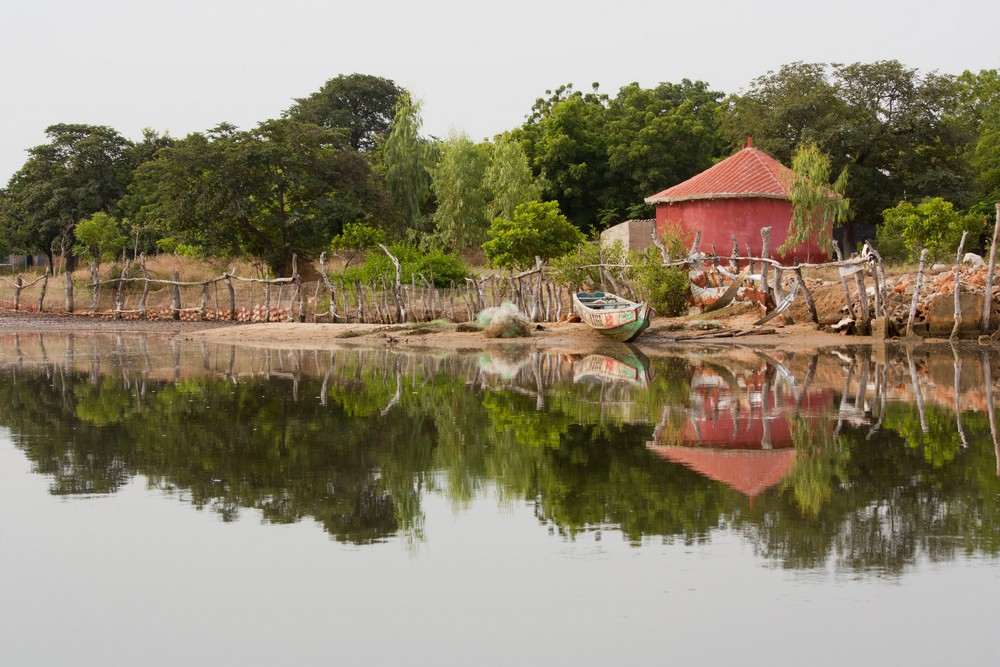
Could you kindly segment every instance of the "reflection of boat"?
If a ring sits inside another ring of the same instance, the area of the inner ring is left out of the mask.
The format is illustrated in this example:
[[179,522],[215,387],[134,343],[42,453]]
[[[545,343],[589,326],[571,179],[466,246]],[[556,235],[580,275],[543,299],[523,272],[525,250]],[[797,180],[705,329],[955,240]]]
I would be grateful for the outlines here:
[[638,355],[629,354],[618,358],[602,354],[592,354],[575,362],[573,368],[575,383],[590,381],[601,383],[617,383],[622,382],[645,386],[651,377],[648,368],[648,360]]
[[633,302],[613,294],[602,292],[587,293],[581,292],[573,295],[574,310],[580,317],[582,321],[609,338],[622,342],[629,342],[635,340],[649,325],[654,310],[647,304]]

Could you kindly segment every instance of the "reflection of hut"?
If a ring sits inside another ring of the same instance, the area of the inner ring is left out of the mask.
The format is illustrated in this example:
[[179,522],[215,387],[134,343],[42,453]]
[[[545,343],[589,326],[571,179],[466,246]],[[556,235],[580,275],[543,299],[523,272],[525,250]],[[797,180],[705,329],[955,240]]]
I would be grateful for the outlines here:
[[766,450],[721,450],[692,447],[660,447],[654,446],[650,449],[662,457],[690,468],[711,479],[721,482],[751,498],[781,481],[789,472],[796,453],[794,447]]
[[775,382],[770,367],[732,372],[723,368],[697,367],[691,379],[690,403],[686,407],[684,424],[670,433],[658,425],[648,449],[662,458],[681,464],[709,478],[722,483],[752,498],[781,481],[790,471],[796,453],[790,421],[803,414],[809,419],[833,403],[833,391],[826,389],[807,391],[797,396],[790,386]]
[[[770,248],[773,254],[786,241],[792,214],[788,185],[792,174],[791,170],[764,153],[752,147],[752,141],[743,149],[692,178],[646,198],[645,203],[656,205],[656,232],[662,236],[669,223],[677,223],[688,233],[702,232],[701,248],[707,250],[714,245],[719,255],[728,255],[732,249],[732,237],[736,239],[741,255],[749,243],[754,254],[759,254],[761,247],[760,229],[771,226]],[[825,254],[813,243],[800,245],[794,254],[798,259],[826,260]]]

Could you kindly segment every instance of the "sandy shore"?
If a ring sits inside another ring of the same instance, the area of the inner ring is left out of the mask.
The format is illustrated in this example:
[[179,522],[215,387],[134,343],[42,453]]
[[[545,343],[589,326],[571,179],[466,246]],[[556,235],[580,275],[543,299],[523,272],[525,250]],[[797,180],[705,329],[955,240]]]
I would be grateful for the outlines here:
[[[117,320],[83,315],[38,314],[4,311],[0,315],[0,332],[100,332],[141,333],[247,346],[292,349],[324,349],[395,346],[406,349],[439,349],[443,350],[484,349],[511,346],[529,346],[539,349],[570,349],[577,352],[591,351],[608,345],[609,341],[583,323],[545,323],[534,325],[530,337],[507,339],[489,338],[480,332],[459,332],[454,324],[420,323],[401,325],[305,323],[276,323],[232,324],[226,322]],[[755,346],[806,349],[835,345],[871,343],[871,337],[837,335],[819,331],[811,324],[780,325],[772,322],[755,329],[750,315],[737,316],[716,320],[705,320],[678,318],[657,318],[634,345],[645,352],[654,352],[658,347],[694,344]],[[721,337],[722,333],[739,333],[734,337]]]

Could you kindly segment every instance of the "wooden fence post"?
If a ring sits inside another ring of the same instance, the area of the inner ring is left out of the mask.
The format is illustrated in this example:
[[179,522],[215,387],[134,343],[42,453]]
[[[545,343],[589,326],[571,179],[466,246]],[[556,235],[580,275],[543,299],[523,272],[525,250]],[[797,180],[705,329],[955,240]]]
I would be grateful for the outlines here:
[[67,313],[72,313],[74,310],[74,299],[72,275],[69,270],[64,271],[65,299],[65,308]]
[[38,305],[37,309],[38,313],[42,313],[44,309],[44,300],[46,293],[47,289],[47,285],[50,273],[50,268],[46,266],[46,270],[43,279],[39,297],[38,301]]
[[224,279],[229,295],[229,321],[236,321],[236,309],[235,290],[232,281],[233,270],[231,267],[230,270],[224,274]]
[[146,319],[147,315],[147,301],[150,288],[150,278],[148,269],[145,263],[144,253],[141,253],[139,257],[140,265],[143,275],[144,280],[138,308],[140,318]]
[[986,277],[984,306],[981,330],[982,335],[988,334],[990,324],[992,305],[993,286],[992,284],[996,262],[998,241],[1000,241],[1000,203],[996,203],[996,209],[997,219],[995,220],[994,231],[991,245],[987,275]]
[[926,248],[922,248],[920,256],[918,270],[915,282],[913,295],[906,328],[906,336],[911,337],[914,335],[913,330],[913,323],[919,301],[920,290],[923,282],[926,258],[928,251]]
[[174,282],[172,286],[171,317],[174,320],[179,320],[180,318],[181,301],[180,292],[180,276],[178,270],[174,270],[172,278]]
[[20,294],[23,287],[23,281],[22,276],[18,275],[15,280],[14,287],[14,310],[17,311],[19,310],[20,300]]
[[91,312],[96,313],[98,308],[100,281],[98,270],[95,262],[90,262],[93,298]]
[[[770,263],[765,260],[769,260],[769,246],[770,240],[771,226],[761,228],[760,232],[762,239],[762,247],[761,256],[764,261],[762,261],[761,280],[761,284],[764,295],[765,303],[765,308],[769,291],[768,276]],[[787,324],[790,316],[783,318]],[[777,306],[777,299],[775,299],[776,303]]]
[[954,321],[953,328],[950,335],[950,339],[957,339],[962,321],[961,310],[960,285],[960,272],[965,242],[968,234],[967,230],[963,232],[957,251],[954,279]]

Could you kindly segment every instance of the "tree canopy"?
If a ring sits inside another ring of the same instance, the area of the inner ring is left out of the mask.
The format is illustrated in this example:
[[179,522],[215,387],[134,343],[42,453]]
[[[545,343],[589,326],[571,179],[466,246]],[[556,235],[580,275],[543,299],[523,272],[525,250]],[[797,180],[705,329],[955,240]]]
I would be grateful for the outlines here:
[[390,79],[371,75],[354,73],[331,78],[317,91],[306,97],[298,99],[283,115],[299,122],[310,123],[329,129],[344,129],[348,131],[348,144],[356,150],[365,153],[374,151],[391,129],[396,107],[406,92]]

